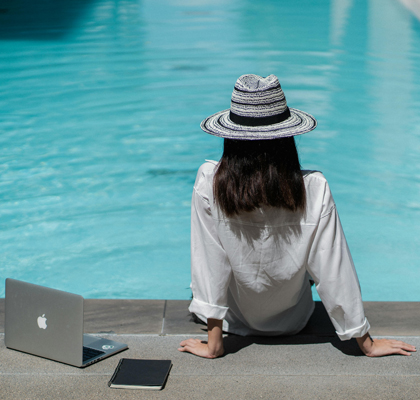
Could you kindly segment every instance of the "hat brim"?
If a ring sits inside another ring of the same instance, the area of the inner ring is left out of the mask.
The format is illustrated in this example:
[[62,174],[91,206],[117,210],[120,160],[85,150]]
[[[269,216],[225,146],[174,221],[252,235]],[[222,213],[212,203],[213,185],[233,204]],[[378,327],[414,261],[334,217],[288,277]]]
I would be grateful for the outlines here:
[[231,121],[229,116],[230,110],[224,110],[210,116],[201,122],[201,129],[205,132],[220,137],[241,140],[265,140],[285,137],[289,137],[306,133],[312,130],[317,126],[317,122],[313,116],[307,113],[297,109],[289,108],[291,116],[282,122],[270,125],[254,126],[246,126],[237,124]]

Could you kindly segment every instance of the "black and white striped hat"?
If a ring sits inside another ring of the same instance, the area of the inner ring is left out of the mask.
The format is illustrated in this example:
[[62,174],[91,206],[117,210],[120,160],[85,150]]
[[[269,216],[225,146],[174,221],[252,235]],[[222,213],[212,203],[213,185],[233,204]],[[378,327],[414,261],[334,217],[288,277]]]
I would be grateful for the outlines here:
[[313,116],[297,109],[289,108],[277,77],[273,74],[265,78],[256,75],[250,74],[241,76],[236,82],[232,95],[230,109],[221,111],[203,120],[201,124],[201,129],[210,134],[221,137],[233,139],[256,140],[272,139],[303,134],[316,128],[317,122]]

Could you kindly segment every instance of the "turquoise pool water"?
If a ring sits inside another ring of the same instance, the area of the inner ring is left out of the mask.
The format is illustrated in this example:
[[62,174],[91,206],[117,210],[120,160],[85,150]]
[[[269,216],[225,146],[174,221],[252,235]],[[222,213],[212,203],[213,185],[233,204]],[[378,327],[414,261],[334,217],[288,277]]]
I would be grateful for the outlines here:
[[397,0],[250,1],[166,0],[47,0],[32,2],[25,0],[5,0],[0,11],[0,278],[12,277],[79,293],[89,298],[146,298],[189,299],[189,218],[190,196],[197,168],[206,158],[219,159],[222,141],[201,132],[198,125],[205,116],[228,107],[234,81],[243,73],[278,75],[290,105],[312,113],[319,121],[318,129],[297,139],[303,167],[321,170],[329,180],[358,272],[365,300],[420,301],[420,271],[417,253],[420,245],[420,21]]

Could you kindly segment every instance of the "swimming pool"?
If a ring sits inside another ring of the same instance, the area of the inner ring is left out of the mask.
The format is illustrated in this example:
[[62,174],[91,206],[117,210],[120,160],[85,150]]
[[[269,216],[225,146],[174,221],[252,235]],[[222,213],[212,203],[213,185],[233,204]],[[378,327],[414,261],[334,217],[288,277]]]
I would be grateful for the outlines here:
[[297,139],[303,167],[323,171],[330,183],[358,272],[365,300],[419,301],[420,269],[417,254],[420,243],[420,22],[398,0],[347,0],[282,2],[275,0],[250,1],[134,0],[51,1],[9,0],[0,11],[0,244],[0,276],[21,279],[79,293],[89,298],[142,298],[189,299],[189,230],[190,196],[197,169],[204,159],[219,159],[222,140],[200,132],[199,123],[206,116],[227,107],[235,79],[245,73],[278,75],[290,105],[313,113],[320,123],[316,130]]

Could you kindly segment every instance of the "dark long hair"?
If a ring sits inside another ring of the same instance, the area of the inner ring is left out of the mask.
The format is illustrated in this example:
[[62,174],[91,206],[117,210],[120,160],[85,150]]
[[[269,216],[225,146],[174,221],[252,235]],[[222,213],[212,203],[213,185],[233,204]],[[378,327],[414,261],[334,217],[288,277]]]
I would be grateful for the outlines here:
[[224,139],[224,151],[213,180],[215,202],[221,209],[225,215],[230,216],[244,212],[250,212],[262,206],[282,207],[292,211],[304,210],[306,203],[305,188],[294,137],[267,140],[242,140]]

